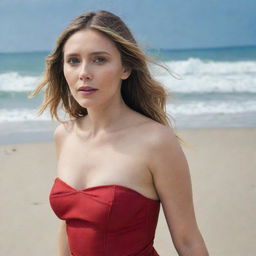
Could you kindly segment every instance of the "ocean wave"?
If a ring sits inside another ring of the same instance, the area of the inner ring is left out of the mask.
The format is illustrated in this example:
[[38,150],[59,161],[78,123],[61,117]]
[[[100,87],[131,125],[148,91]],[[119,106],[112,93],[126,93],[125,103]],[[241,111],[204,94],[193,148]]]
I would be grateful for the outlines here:
[[[171,103],[167,104],[167,110],[168,114],[175,116],[182,115],[218,114],[231,114],[252,112],[256,112],[256,101],[251,100],[242,102],[234,101],[223,102],[217,101],[194,101],[186,103],[176,104]],[[4,122],[9,121],[7,122],[18,121],[47,121],[51,120],[50,112],[45,112],[40,116],[36,116],[37,109],[0,109],[0,122]],[[63,111],[60,110],[59,115],[61,119],[65,119],[65,115]]]
[[17,72],[9,72],[11,73],[6,73],[0,74],[0,91],[16,91],[20,92],[25,91],[30,91],[34,90],[36,86],[39,81],[40,77],[38,76],[23,76],[21,75]]
[[185,76],[183,80],[178,80],[165,76],[160,76],[154,78],[160,82],[161,82],[168,92],[173,93],[171,92],[190,93],[207,93],[211,92],[224,93],[245,93],[247,92],[252,93],[256,93],[256,72],[254,76],[250,75],[240,75],[232,74],[234,75],[216,76],[211,76],[207,75],[203,76],[188,76],[190,75]]
[[158,68],[151,69],[155,79],[162,83],[165,88],[170,92],[176,92],[187,93],[196,92],[200,93],[211,92],[256,92],[256,62],[252,61],[224,62],[203,61],[199,59],[191,58],[185,61],[170,61],[165,63],[170,70],[174,72],[175,76],[178,76],[182,79],[175,79],[163,69]]
[[172,115],[190,115],[211,114],[234,114],[239,113],[256,112],[256,99],[255,101],[251,100],[252,101],[246,101],[242,102],[234,101],[223,102],[215,101],[207,102],[209,101],[196,101],[183,104],[172,104],[174,103],[167,104],[167,112]]
[[[182,79],[176,79],[164,70],[156,66],[150,66],[154,78],[163,84],[164,87],[170,92],[176,92],[187,93],[196,92],[200,93],[209,92],[256,92],[256,62],[252,61],[223,62],[205,61],[194,58],[190,58],[185,61],[170,61],[163,63],[174,72],[174,76]],[[0,91],[6,91],[29,92],[34,90],[40,81],[40,76],[24,76],[17,72],[6,73],[0,74]]]
[[10,122],[21,121],[42,121],[51,120],[50,114],[46,112],[44,112],[41,116],[37,116],[37,110],[35,109],[0,109],[0,122],[4,122],[6,121]]
[[[179,61],[173,61],[159,62],[181,76],[190,75],[205,75],[209,74],[213,75],[236,74],[256,74],[256,61],[238,61],[234,62],[224,61],[216,61],[208,60],[210,61],[203,60],[196,58],[188,58],[187,60]],[[164,69],[159,67],[155,65],[150,65],[150,69],[154,74],[159,76],[169,74]]]

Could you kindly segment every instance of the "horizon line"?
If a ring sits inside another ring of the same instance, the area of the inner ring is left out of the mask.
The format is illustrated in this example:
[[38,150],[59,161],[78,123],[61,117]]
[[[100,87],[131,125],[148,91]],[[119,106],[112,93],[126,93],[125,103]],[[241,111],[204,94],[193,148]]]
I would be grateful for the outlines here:
[[[177,51],[181,51],[200,50],[205,50],[218,49],[237,48],[256,47],[256,43],[255,45],[251,44],[252,45],[237,45],[223,46],[205,47],[180,48],[170,48],[152,47],[139,47],[143,50],[160,50],[164,51],[168,50]],[[42,53],[51,52],[51,50],[36,50],[32,51],[22,51],[0,52],[0,54],[25,54]]]

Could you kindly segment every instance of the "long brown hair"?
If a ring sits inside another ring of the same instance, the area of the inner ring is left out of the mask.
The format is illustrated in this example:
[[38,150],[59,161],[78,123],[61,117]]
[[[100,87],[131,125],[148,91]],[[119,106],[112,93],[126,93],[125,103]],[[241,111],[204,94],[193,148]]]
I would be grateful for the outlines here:
[[[51,118],[55,118],[62,123],[58,115],[58,108],[60,104],[62,108],[71,117],[79,118],[88,114],[87,109],[80,106],[71,94],[63,72],[63,49],[65,44],[69,37],[78,31],[86,29],[93,29],[99,31],[113,41],[120,52],[121,56],[122,64],[132,70],[130,76],[126,79],[122,81],[121,88],[121,94],[124,101],[130,108],[160,123],[172,128],[171,122],[166,111],[166,104],[168,93],[160,82],[153,79],[148,68],[147,63],[152,63],[162,67],[171,74],[168,68],[158,63],[152,58],[143,53],[129,29],[119,17],[110,12],[103,10],[93,12],[88,12],[79,16],[72,21],[58,38],[56,44],[55,48],[51,54],[46,57],[46,68],[42,79],[38,86],[29,96],[30,98],[36,95],[45,87],[44,98],[43,102],[38,111],[38,115],[42,114],[49,105]],[[175,133],[176,136],[180,142],[184,141]]]

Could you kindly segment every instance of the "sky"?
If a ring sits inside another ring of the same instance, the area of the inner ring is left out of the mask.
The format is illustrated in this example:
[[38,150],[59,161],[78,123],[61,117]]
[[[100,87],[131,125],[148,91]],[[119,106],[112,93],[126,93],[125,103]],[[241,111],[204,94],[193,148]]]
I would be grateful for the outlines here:
[[19,52],[50,51],[54,46],[57,37],[73,18],[85,12],[103,9],[112,12],[121,17],[131,30],[140,45],[151,48],[174,49],[184,49],[221,47],[251,45],[256,45],[256,0],[127,0],[129,1],[121,0],[0,0],[0,52]]

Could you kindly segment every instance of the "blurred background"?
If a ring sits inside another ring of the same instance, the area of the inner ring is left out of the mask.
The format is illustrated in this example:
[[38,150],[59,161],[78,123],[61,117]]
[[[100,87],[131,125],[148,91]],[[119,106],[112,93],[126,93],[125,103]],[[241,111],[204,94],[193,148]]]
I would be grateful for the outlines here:
[[32,99],[28,99],[27,95],[34,89],[40,80],[44,67],[45,58],[54,47],[56,38],[73,17],[89,10],[105,9],[116,13],[127,23],[144,52],[154,57],[161,63],[166,65],[174,72],[181,76],[178,80],[162,69],[156,66],[152,67],[155,78],[162,82],[170,93],[167,106],[168,112],[173,119],[173,126],[180,128],[252,127],[256,126],[256,32],[255,28],[256,20],[256,2],[247,0],[221,1],[206,1],[196,0],[185,2],[171,0],[153,1],[155,0],[128,1],[58,0],[54,1],[26,0],[1,0],[0,5],[0,29],[1,33],[0,52],[0,144],[30,141],[36,139],[42,141],[51,140],[51,133],[56,124],[52,121],[47,110],[41,117],[36,117],[36,111],[42,101],[42,94]]
[[[256,0],[192,0],[188,1],[172,0],[53,0],[0,0],[0,196],[0,255],[19,256],[31,255],[35,256],[56,255],[58,220],[49,205],[48,196],[56,174],[56,158],[53,140],[53,132],[58,123],[51,120],[48,109],[43,115],[38,117],[36,113],[43,99],[42,93],[31,99],[26,98],[40,81],[45,65],[45,58],[54,47],[56,38],[73,18],[87,11],[104,9],[119,15],[131,30],[144,52],[153,57],[172,71],[174,77],[158,66],[150,65],[154,78],[162,82],[169,93],[167,110],[178,133],[186,143],[183,148],[189,164],[193,188],[193,196],[197,221],[211,256],[256,256],[256,222],[256,78]],[[170,233],[161,207],[155,240],[155,248],[161,256],[178,255],[173,245]]]

